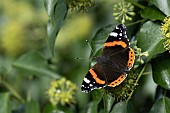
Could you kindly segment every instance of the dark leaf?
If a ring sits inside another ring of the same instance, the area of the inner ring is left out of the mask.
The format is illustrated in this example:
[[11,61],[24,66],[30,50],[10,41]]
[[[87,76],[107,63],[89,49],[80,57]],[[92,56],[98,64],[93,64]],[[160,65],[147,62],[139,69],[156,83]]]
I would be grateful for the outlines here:
[[151,7],[146,7],[145,9],[140,12],[141,16],[144,18],[146,18],[154,21],[155,20],[163,20],[165,17],[165,15],[158,9],[154,6],[149,6]]
[[45,0],[44,3],[49,17],[49,21],[47,27],[48,38],[48,42],[50,49],[52,52],[53,53],[55,41],[58,33],[60,29],[60,28],[62,25],[67,13],[67,9],[68,10],[66,5],[66,1],[64,0]]
[[163,87],[167,89],[170,89],[170,64],[169,66],[170,62],[170,54],[168,53],[164,53],[164,54],[156,58],[152,59],[151,64],[152,64],[152,68],[153,78],[155,82],[156,83]]
[[149,56],[144,59],[147,63],[154,55],[155,55],[159,53],[161,53],[165,51],[164,47],[163,46],[163,41],[160,29],[160,25],[154,23],[150,21],[149,21],[145,23],[144,23],[141,28],[138,34],[137,35],[137,46],[142,49],[142,52],[148,52],[149,54]]
[[121,102],[120,102],[116,104],[111,112],[112,113],[133,113],[133,111],[132,107],[128,101],[128,103],[123,101]]
[[98,90],[93,90],[93,95],[92,93],[93,99],[93,100],[90,104],[89,102],[89,107],[87,113],[98,113],[98,105],[102,99],[102,95],[100,91]]
[[[35,51],[31,52],[30,52],[23,55],[16,60],[13,64],[14,67],[24,70],[31,73],[32,74],[36,75],[37,76],[47,75],[57,79],[58,78],[60,78],[60,76],[51,70],[45,59],[43,59],[41,55],[37,52],[33,52]],[[28,73],[27,75],[29,75]]]
[[109,113],[109,111],[110,111],[113,104],[115,100],[115,98],[109,95],[105,94],[104,96],[103,94],[104,107],[104,109],[105,113]]
[[170,113],[170,99],[166,97],[164,97],[156,101],[152,107],[150,112],[148,113]]
[[164,14],[169,15],[170,15],[170,0],[150,0],[150,2],[160,9]]
[[52,104],[48,104],[44,107],[43,112],[44,113],[50,113],[55,109],[53,105],[52,107]]

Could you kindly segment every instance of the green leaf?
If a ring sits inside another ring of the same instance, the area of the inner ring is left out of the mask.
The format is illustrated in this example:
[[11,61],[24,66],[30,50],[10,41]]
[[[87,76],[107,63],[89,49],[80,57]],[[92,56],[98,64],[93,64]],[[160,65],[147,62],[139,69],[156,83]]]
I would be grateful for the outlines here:
[[38,102],[32,101],[28,102],[27,102],[25,106],[25,113],[40,113],[39,105]]
[[170,15],[170,0],[150,0],[152,4],[153,4],[157,7],[165,14],[168,16]]
[[[31,73],[32,74],[38,76],[44,75],[48,75],[49,76],[58,79],[56,78],[60,78],[60,76],[51,70],[45,59],[43,58],[42,57],[38,52],[33,51],[28,53],[27,53],[18,58],[13,64],[14,67],[24,70]],[[27,75],[29,75],[28,73]]]
[[140,13],[143,18],[146,18],[152,20],[152,21],[157,20],[163,20],[165,17],[165,15],[158,9],[154,6],[149,6],[151,7],[146,7],[145,9],[140,12]]
[[1,108],[0,109],[0,113],[11,113],[10,104],[9,106],[10,97],[9,93],[0,93],[0,104]]
[[128,103],[123,101],[118,103],[113,107],[113,110],[109,113],[133,113],[133,110],[131,104],[130,105],[128,101]]
[[89,105],[89,109],[88,107],[87,113],[98,113],[98,105],[102,99],[102,95],[100,91],[98,90],[93,90],[92,97],[93,95],[93,100]]
[[148,52],[149,54],[149,56],[144,59],[145,61],[146,62],[147,62],[155,55],[159,53],[161,53],[165,51],[164,47],[163,46],[163,41],[160,29],[160,25],[154,23],[150,21],[149,21],[145,23],[144,23],[141,28],[138,34],[137,35],[137,46],[142,49],[142,52]]
[[53,113],[51,112],[55,109],[53,105],[52,107],[52,104],[48,104],[44,107],[43,112],[44,113]]
[[66,16],[67,12],[68,9],[66,5],[66,1],[64,0],[44,0],[44,3],[49,17],[49,21],[47,26],[48,42],[50,49],[52,52],[53,54],[55,41],[56,40],[56,36],[57,36],[61,26],[62,26],[64,20]]
[[167,89],[170,89],[170,54],[168,53],[164,53],[164,54],[158,57],[151,60],[152,68],[153,78],[154,82]]
[[170,99],[166,97],[162,97],[164,98],[161,98],[155,102],[151,109],[152,110],[148,113],[170,113]]
[[104,94],[103,97],[104,105],[104,109],[105,113],[109,113],[113,104],[115,100],[115,98],[107,94]]
[[114,25],[110,25],[103,28],[99,29],[95,35],[92,39],[91,41],[91,45],[93,52],[94,53],[90,55],[92,56],[97,55],[103,47],[103,45],[107,39],[109,34],[116,26],[117,25],[112,24]]

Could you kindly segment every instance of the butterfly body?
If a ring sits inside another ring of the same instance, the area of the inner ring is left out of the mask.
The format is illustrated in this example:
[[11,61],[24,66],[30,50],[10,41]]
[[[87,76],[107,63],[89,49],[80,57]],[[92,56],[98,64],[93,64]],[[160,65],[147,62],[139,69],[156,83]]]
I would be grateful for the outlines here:
[[97,89],[102,88],[107,86],[114,87],[118,85],[122,82],[123,82],[127,75],[127,72],[132,68],[134,61],[135,57],[134,56],[134,52],[130,46],[129,40],[127,39],[126,30],[126,26],[122,24],[121,24],[117,26],[116,27],[109,35],[108,38],[105,43],[104,46],[101,56],[95,58],[96,63],[97,62],[88,72],[83,80],[82,87],[81,85],[82,92],[86,92],[87,93],[95,89]]

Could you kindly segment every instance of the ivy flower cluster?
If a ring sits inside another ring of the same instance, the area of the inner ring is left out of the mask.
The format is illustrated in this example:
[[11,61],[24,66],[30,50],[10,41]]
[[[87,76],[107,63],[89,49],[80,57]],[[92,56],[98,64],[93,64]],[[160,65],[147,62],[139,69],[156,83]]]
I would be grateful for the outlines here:
[[50,87],[47,92],[47,97],[48,95],[49,100],[53,106],[57,106],[55,105],[60,104],[64,106],[65,105],[70,105],[75,103],[75,93],[77,88],[75,84],[74,85],[71,81],[64,79],[66,78],[60,78],[62,79],[58,80],[51,81]]
[[94,1],[92,0],[67,0],[67,2],[68,6],[71,11],[83,11],[81,12],[87,11],[87,8],[93,6],[94,5]]
[[144,64],[144,60],[142,58],[143,56],[148,57],[149,55],[150,54],[146,51],[147,52],[142,52],[140,47],[139,49],[137,46],[134,46],[134,49],[136,58],[136,62],[141,63],[139,64]]
[[134,10],[134,6],[130,3],[128,2],[123,1],[119,2],[119,3],[114,5],[113,8],[113,12],[114,10],[113,16],[114,16],[116,21],[120,21],[121,23],[125,23],[126,21],[127,20],[132,21],[132,16],[136,15],[135,14]]
[[170,53],[170,17],[164,17],[166,18],[162,21],[164,22],[161,27],[161,30],[164,36],[163,40],[164,39],[165,40],[163,44],[165,49],[167,49]]

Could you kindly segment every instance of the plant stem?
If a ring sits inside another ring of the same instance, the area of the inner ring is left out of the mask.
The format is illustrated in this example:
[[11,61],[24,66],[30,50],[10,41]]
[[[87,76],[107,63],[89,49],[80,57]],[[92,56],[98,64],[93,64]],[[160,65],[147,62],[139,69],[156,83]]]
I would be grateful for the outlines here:
[[15,88],[11,86],[8,82],[3,79],[1,79],[1,81],[4,85],[13,95],[15,97],[22,103],[24,103],[25,102],[21,95],[14,89]]
[[[147,64],[145,64],[138,77],[135,83],[135,87],[136,86],[139,80],[146,68]],[[133,89],[132,91],[128,97],[129,98],[125,101],[128,102],[129,101],[134,91]]]
[[132,23],[126,24],[126,26],[130,26],[133,25],[146,21],[148,19],[143,19]]
[[132,0],[126,0],[126,1],[131,3],[136,6],[142,9],[144,9],[146,7]]
[[141,75],[148,75],[152,73],[153,72],[145,72]]

